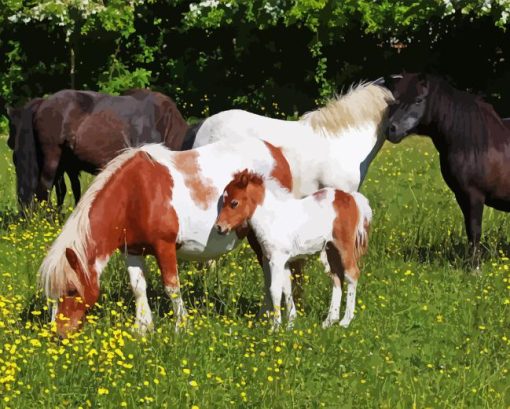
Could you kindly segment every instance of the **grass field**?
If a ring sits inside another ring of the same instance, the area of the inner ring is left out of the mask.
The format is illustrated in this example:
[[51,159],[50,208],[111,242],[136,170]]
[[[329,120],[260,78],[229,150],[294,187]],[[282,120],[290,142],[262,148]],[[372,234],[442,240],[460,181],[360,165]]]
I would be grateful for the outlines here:
[[373,164],[362,190],[371,202],[375,215],[369,251],[363,262],[355,319],[347,330],[337,326],[324,331],[320,326],[329,305],[330,283],[316,258],[306,265],[305,308],[296,321],[295,329],[271,334],[267,325],[254,319],[262,299],[262,275],[249,249],[244,247],[218,261],[215,267],[205,269],[193,264],[179,265],[186,303],[193,316],[187,332],[175,335],[170,303],[165,296],[154,261],[150,260],[150,302],[156,317],[156,331],[144,338],[133,334],[134,303],[121,255],[114,257],[103,276],[101,299],[84,331],[72,339],[57,343],[52,337],[46,305],[36,286],[36,273],[46,249],[58,233],[60,224],[45,207],[25,221],[15,218],[15,175],[4,139],[0,140],[0,353],[0,407],[22,408],[109,407],[228,408],[510,408],[510,248],[510,217],[487,208],[484,216],[483,241],[486,248],[481,275],[470,274],[463,262],[465,236],[461,214],[439,172],[437,155],[428,139],[411,138],[399,145],[387,144]]

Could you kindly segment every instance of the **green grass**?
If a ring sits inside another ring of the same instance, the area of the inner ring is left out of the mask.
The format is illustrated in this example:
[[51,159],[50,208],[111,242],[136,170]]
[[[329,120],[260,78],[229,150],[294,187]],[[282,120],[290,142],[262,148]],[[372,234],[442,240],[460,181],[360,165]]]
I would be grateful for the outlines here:
[[262,299],[262,275],[248,247],[222,258],[210,269],[193,264],[181,264],[180,269],[186,304],[193,314],[189,331],[176,335],[170,305],[165,296],[154,261],[150,260],[150,303],[155,314],[156,331],[142,339],[131,332],[135,307],[121,256],[113,258],[102,278],[102,296],[91,321],[77,337],[59,344],[52,339],[45,302],[36,290],[36,270],[61,225],[45,207],[28,220],[15,219],[15,175],[5,143],[0,140],[0,277],[0,406],[15,408],[94,407],[120,407],[217,408],[232,407],[255,408],[510,408],[510,262],[508,258],[510,223],[508,216],[486,208],[483,227],[485,252],[481,276],[470,274],[464,263],[465,235],[460,211],[440,175],[436,151],[426,139],[411,138],[398,146],[387,144],[373,164],[363,188],[376,214],[368,254],[363,261],[355,319],[347,330],[337,326],[324,331],[320,326],[327,312],[331,286],[317,259],[306,264],[305,311],[299,316],[294,330],[270,334],[267,325],[254,319]]

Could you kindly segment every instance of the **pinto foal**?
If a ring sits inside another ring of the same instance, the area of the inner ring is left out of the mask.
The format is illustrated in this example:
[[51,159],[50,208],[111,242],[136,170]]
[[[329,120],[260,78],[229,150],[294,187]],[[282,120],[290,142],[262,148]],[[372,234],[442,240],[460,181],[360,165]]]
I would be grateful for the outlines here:
[[225,234],[247,224],[252,228],[262,248],[264,255],[269,261],[271,276],[270,293],[274,311],[274,329],[281,325],[280,305],[283,292],[287,310],[288,325],[291,327],[296,314],[291,288],[291,273],[287,264],[291,260],[319,252],[325,248],[329,270],[333,283],[332,297],[328,315],[323,324],[324,329],[339,321],[339,317],[343,280],[347,279],[347,295],[345,315],[339,325],[347,327],[353,318],[357,281],[360,273],[357,262],[367,249],[369,228],[372,216],[372,211],[366,198],[358,192],[349,194],[342,191],[329,188],[320,190],[313,194],[302,199],[296,199],[286,190],[250,171],[245,170],[235,174],[233,179],[226,187],[223,194],[223,204],[215,224],[219,233]]

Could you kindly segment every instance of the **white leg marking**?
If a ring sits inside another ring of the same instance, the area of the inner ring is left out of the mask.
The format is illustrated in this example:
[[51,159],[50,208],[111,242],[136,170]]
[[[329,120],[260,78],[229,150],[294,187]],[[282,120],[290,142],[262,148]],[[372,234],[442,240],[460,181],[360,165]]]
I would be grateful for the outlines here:
[[52,301],[51,310],[51,322],[55,322],[56,320],[58,305],[56,301]]
[[147,286],[143,271],[145,268],[144,257],[127,255],[128,272],[129,272],[131,286],[134,294],[136,306],[136,317],[135,324],[138,331],[142,334],[146,333],[147,330],[151,330],[153,326],[152,312],[149,306],[146,292]]
[[181,295],[180,288],[179,286],[175,287],[167,286],[166,285],[165,290],[172,302],[174,314],[176,317],[176,325],[175,329],[177,333],[181,328],[185,326],[188,313],[185,307]]
[[284,271],[285,275],[283,283],[283,291],[287,312],[287,321],[288,319],[287,329],[292,329],[294,324],[294,320],[297,314],[296,309],[292,295],[292,286],[291,273],[290,269],[286,267]]
[[265,318],[269,318],[272,307],[272,303],[270,290],[271,282],[271,271],[268,258],[264,257],[263,260],[264,287],[264,301],[259,313],[259,317],[267,316]]
[[324,247],[320,253],[320,260],[324,267],[326,273],[329,274],[331,273],[331,270],[327,256],[326,248],[325,249]]
[[325,321],[323,322],[322,327],[325,328],[329,327],[335,323],[339,321],[339,317],[341,301],[342,297],[342,287],[340,278],[336,274],[332,274],[331,276],[333,284],[332,291],[331,301],[329,310],[328,315]]
[[279,258],[270,261],[269,264],[271,272],[271,280],[270,291],[273,307],[274,318],[273,321],[273,330],[277,330],[281,324],[281,301],[285,276],[285,264],[286,260],[283,258]]
[[348,327],[354,316],[355,301],[356,295],[357,280],[354,280],[350,275],[348,271],[346,271],[345,277],[347,281],[347,290],[346,307],[345,314],[340,323],[341,327]]

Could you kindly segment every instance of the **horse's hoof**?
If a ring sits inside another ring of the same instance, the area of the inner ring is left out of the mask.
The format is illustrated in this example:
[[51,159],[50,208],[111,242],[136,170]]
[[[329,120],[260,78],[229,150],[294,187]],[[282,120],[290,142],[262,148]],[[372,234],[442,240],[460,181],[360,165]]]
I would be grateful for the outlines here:
[[281,323],[274,322],[271,327],[270,330],[271,333],[275,333],[279,332],[281,325]]
[[474,276],[480,276],[482,275],[482,271],[480,267],[478,266],[476,267],[475,267],[470,270],[470,274]]
[[342,321],[340,321],[339,325],[344,328],[346,328],[350,325],[351,319],[342,319]]
[[322,324],[322,328],[325,329],[330,327],[335,324],[339,320],[332,320],[326,319]]
[[175,326],[175,333],[179,333],[183,332],[187,329],[188,323],[188,319],[187,314],[177,319]]
[[145,336],[148,333],[152,333],[154,330],[154,324],[151,322],[148,323],[136,322],[132,328],[131,329],[132,332],[136,334],[141,336]]

